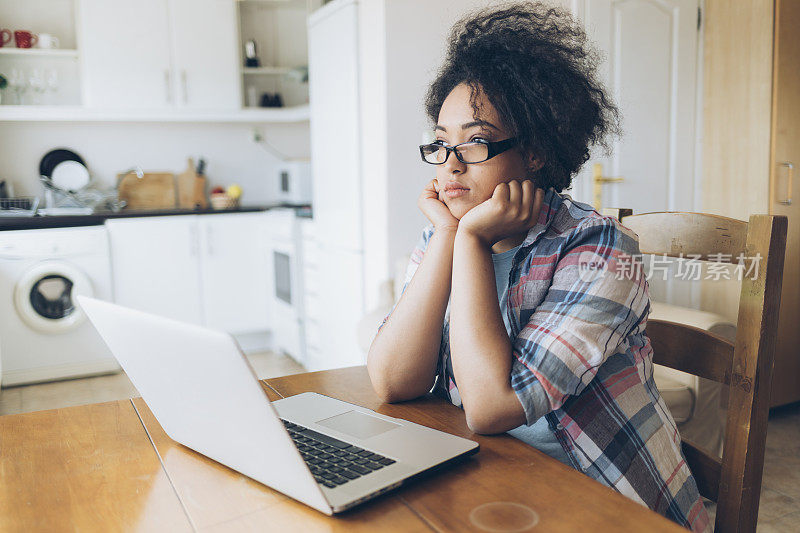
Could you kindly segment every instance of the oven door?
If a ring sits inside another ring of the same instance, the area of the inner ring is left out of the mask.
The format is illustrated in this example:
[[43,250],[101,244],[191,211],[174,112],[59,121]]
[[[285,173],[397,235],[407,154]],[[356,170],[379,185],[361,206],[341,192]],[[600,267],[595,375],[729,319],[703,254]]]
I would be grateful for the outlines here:
[[273,324],[273,336],[276,350],[283,352],[298,360],[302,360],[302,330],[299,303],[302,297],[298,289],[298,268],[296,252],[296,245],[288,243],[274,242],[270,251],[271,283],[271,297]]

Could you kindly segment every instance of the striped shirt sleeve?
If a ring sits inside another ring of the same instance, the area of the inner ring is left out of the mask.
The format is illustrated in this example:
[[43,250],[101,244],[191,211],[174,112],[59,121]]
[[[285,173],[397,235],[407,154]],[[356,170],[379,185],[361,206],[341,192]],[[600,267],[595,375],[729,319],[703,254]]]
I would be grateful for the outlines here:
[[591,217],[581,221],[566,241],[544,300],[535,308],[513,343],[513,362],[511,374],[511,385],[525,411],[527,424],[531,424],[547,413],[560,407],[569,396],[579,395],[591,381],[599,368],[609,356],[627,349],[628,335],[636,328],[643,328],[649,308],[648,288],[641,263],[636,236],[613,219],[606,217]]

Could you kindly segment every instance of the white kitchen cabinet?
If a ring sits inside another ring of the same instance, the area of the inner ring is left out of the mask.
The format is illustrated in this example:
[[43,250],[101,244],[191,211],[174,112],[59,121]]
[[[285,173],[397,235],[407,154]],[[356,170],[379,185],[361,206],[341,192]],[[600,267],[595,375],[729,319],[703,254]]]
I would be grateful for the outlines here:
[[301,219],[299,223],[300,229],[300,256],[302,260],[302,267],[301,274],[303,285],[303,310],[302,319],[304,328],[303,351],[303,363],[308,370],[317,370],[312,365],[318,365],[322,358],[322,336],[320,331],[321,315],[321,303],[319,299],[319,247],[315,235],[315,224],[313,219]]
[[267,283],[268,271],[265,252],[264,213],[223,214],[113,219],[106,221],[110,240],[115,301],[121,305],[164,316],[237,334],[264,332],[271,329]]
[[362,221],[363,183],[361,161],[359,61],[359,3],[355,0],[333,0],[309,16],[309,68],[314,221],[303,238],[304,260],[309,262],[305,269],[305,322],[306,366],[310,371],[364,364],[357,342],[357,325],[364,313],[363,225]]
[[270,330],[268,274],[264,225],[265,218],[264,213],[246,214],[219,214],[198,217],[202,262],[200,266],[202,275],[204,322],[207,326],[233,333],[244,333]]
[[309,81],[311,120],[311,143],[314,217],[320,242],[332,243],[336,246],[351,250],[359,250],[363,247],[361,209],[362,198],[361,143],[359,132],[359,80],[358,13],[357,2],[350,0],[329,3],[309,17]]
[[84,83],[85,105],[96,108],[142,109],[168,108],[173,105],[174,81],[171,68],[169,26],[166,0],[128,0],[111,2],[107,0],[82,0],[79,4],[79,35]]
[[238,58],[236,47],[235,3],[225,0],[144,0],[112,2],[105,0],[81,0],[79,29],[83,63],[85,99],[87,107],[121,109],[170,109],[174,108],[228,110],[237,108],[239,97]]
[[239,105],[239,56],[237,48],[235,1],[227,0],[168,0],[174,57],[175,99],[178,106],[195,109],[237,109]]
[[121,305],[195,324],[203,324],[200,269],[199,270],[200,254],[197,231],[197,216],[182,216],[112,219],[105,222],[109,233],[115,302]]
[[317,249],[318,259],[321,266],[316,273],[316,281],[320,305],[307,313],[311,316],[311,344],[319,343],[319,352],[308,354],[308,369],[317,370],[366,364],[357,340],[358,323],[364,315],[362,267],[363,254],[328,247],[320,243]]

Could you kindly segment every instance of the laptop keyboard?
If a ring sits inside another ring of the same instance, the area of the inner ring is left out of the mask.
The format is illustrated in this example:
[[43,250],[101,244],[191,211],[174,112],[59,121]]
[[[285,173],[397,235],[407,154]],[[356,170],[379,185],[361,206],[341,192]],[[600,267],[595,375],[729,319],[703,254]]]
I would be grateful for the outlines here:
[[304,427],[281,419],[299,451],[312,473],[317,482],[329,488],[334,488],[350,481],[369,474],[384,467],[395,463],[396,461]]

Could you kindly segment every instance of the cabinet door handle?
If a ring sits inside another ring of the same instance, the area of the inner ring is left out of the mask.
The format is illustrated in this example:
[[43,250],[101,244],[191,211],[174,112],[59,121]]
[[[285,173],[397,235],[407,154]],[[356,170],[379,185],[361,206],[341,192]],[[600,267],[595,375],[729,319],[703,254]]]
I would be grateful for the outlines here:
[[209,256],[213,255],[213,245],[212,247],[213,233],[212,228],[210,225],[206,227],[207,254]]
[[167,103],[172,103],[172,87],[171,74],[169,69],[164,69],[164,78],[166,95],[166,99]]
[[183,101],[186,105],[188,102],[188,87],[187,74],[186,70],[182,70],[181,73],[182,87]]
[[779,200],[779,203],[785,205],[792,205],[792,184],[793,180],[794,166],[792,162],[783,162],[779,164],[779,167],[783,167],[787,168],[787,177],[786,196],[786,200]]

